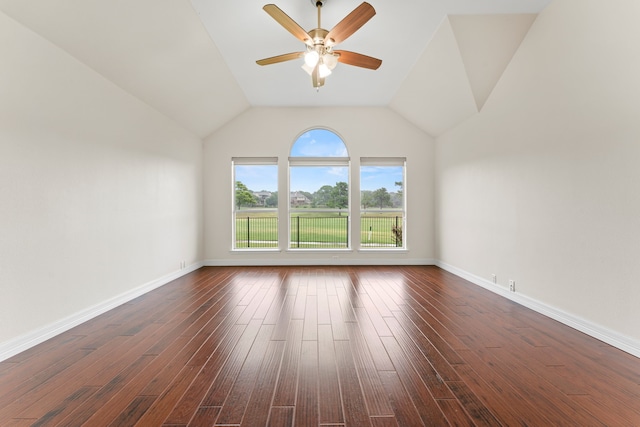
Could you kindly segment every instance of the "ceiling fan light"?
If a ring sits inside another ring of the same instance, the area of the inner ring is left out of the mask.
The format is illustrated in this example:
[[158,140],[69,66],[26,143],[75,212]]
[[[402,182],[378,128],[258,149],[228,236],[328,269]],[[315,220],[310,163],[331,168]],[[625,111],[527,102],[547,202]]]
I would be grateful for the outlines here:
[[332,73],[330,69],[326,64],[322,63],[319,66],[318,70],[319,76],[320,78],[324,78],[328,76]]
[[301,68],[306,72],[308,73],[306,74],[312,75],[313,71],[315,67],[311,67],[309,66],[305,63],[306,64],[303,64]]
[[315,67],[319,60],[319,54],[315,50],[311,50],[307,52],[306,52],[304,56],[304,60],[306,65],[311,68]]
[[328,70],[332,70],[337,66],[338,62],[338,58],[332,54],[323,54],[323,63],[330,69]]
[[263,9],[285,29],[306,45],[306,52],[296,52],[263,59],[256,61],[258,65],[267,65],[297,59],[302,55],[304,64],[302,68],[312,77],[313,87],[318,88],[324,85],[326,77],[330,75],[338,62],[363,68],[378,69],[383,61],[354,52],[334,50],[334,46],[342,42],[372,18],[376,13],[374,8],[365,1],[348,15],[329,31],[321,27],[321,7],[329,0],[311,0],[312,4],[317,7],[318,21],[317,27],[307,32],[299,25],[274,4],[266,4]]

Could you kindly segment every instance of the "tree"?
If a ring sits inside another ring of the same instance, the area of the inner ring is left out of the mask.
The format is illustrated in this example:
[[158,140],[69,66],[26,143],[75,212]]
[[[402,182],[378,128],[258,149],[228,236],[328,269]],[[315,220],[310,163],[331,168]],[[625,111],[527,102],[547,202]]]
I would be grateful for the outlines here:
[[331,189],[331,196],[329,202],[327,205],[328,207],[333,208],[343,209],[348,207],[348,184],[345,182],[337,182],[335,186]]
[[365,190],[361,191],[361,205],[363,209],[366,209],[374,205],[374,201],[373,198],[372,191],[368,190]]
[[310,202],[313,200],[313,194],[309,192],[304,191],[300,191],[300,193],[304,195]]
[[396,181],[394,184],[394,185],[399,187],[399,189],[397,193],[398,194],[402,197],[403,191],[403,182],[401,181]]
[[401,181],[397,181],[393,184],[399,188],[400,189],[396,192],[391,192],[392,206],[395,208],[403,207],[404,203],[403,194],[403,182]]
[[332,196],[333,187],[329,185],[324,185],[312,195],[311,199],[313,202],[313,206],[316,207],[325,206],[329,206],[330,201]]
[[235,192],[235,202],[238,209],[243,206],[248,207],[254,206],[257,202],[257,198],[253,194],[241,181],[236,181]]
[[265,200],[265,205],[268,207],[277,207],[278,205],[278,192],[276,191],[274,192],[272,192],[270,196]]
[[384,207],[388,207],[392,206],[391,201],[391,197],[386,188],[382,187],[382,188],[375,190],[372,195],[373,200],[376,206],[382,209]]

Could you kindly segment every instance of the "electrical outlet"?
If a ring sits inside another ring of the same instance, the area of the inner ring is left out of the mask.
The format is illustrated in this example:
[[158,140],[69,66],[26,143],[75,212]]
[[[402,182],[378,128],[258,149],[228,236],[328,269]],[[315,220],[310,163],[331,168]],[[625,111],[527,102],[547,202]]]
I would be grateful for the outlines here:
[[513,280],[509,280],[509,291],[514,292],[515,292],[516,288],[515,290],[515,281]]
[[497,284],[497,278],[496,274],[492,274],[491,277],[492,275],[492,282],[495,284]]

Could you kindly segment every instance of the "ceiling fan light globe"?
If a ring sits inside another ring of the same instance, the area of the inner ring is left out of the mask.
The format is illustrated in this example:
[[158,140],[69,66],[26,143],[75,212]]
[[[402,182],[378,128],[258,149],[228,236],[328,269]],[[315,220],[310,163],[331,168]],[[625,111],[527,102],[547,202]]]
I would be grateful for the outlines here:
[[332,73],[330,69],[326,64],[322,63],[321,63],[318,68],[319,77],[322,78],[324,78],[328,76]]
[[319,53],[314,50],[305,53],[304,57],[305,65],[312,68],[315,67],[319,60]]
[[328,70],[332,70],[337,66],[338,62],[338,58],[332,54],[324,54],[322,60],[323,58],[323,63],[330,69]]
[[306,64],[303,64],[301,68],[307,73],[307,74],[312,75],[313,71],[315,67],[311,67],[309,66],[305,63]]

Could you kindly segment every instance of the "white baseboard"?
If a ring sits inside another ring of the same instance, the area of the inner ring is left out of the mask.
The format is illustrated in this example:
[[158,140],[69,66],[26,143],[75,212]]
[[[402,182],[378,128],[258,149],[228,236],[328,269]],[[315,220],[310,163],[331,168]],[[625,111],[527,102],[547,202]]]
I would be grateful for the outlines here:
[[28,349],[85,322],[94,318],[110,310],[162,286],[203,266],[203,262],[199,262],[185,268],[174,272],[105,301],[95,305],[48,325],[0,344],[0,362]]
[[519,293],[511,292],[507,289],[475,275],[437,260],[435,265],[470,282],[475,284],[546,316],[619,349],[640,358],[640,342],[576,316]]
[[[518,293],[514,293],[489,281],[443,262],[431,259],[374,259],[358,260],[338,259],[331,263],[324,259],[286,259],[277,261],[277,265],[295,266],[314,265],[435,265],[475,284],[593,337],[635,356],[640,358],[640,342],[578,317]],[[275,265],[274,260],[260,259],[243,259],[241,260],[206,260],[147,283],[141,286],[26,334],[0,344],[0,361],[5,360],[95,317],[164,285],[203,266],[262,266]]]
[[356,259],[341,258],[335,259],[320,258],[316,259],[301,259],[297,258],[293,259],[247,259],[243,258],[241,259],[212,259],[204,261],[204,266],[305,266],[320,266],[343,265],[435,265],[436,260],[430,259],[404,259],[378,258]]

